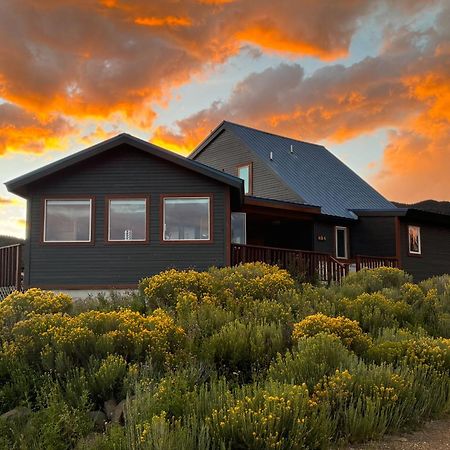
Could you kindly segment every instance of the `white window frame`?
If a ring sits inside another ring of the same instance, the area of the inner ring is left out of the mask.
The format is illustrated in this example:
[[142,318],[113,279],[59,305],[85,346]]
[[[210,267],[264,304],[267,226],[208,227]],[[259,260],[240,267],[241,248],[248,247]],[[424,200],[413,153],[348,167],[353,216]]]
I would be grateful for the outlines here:
[[[422,255],[421,238],[421,227],[416,225],[408,225],[408,253],[411,255]],[[418,252],[414,251],[411,250],[410,233],[410,229],[412,228],[417,228],[418,230],[418,244],[419,250]]]
[[[247,216],[245,212],[232,212],[231,215],[243,215],[244,217],[244,242],[240,244],[235,244],[238,245],[247,245]],[[234,243],[232,242],[231,242],[232,244]]]
[[[337,259],[348,259],[348,227],[342,226],[335,226],[335,254]],[[343,230],[344,232],[344,240],[345,256],[338,256],[338,230]]]
[[[185,242],[202,243],[207,243],[212,242],[211,217],[211,196],[197,196],[193,195],[187,196],[177,196],[163,195],[162,200],[162,238],[163,242],[169,242],[181,243]],[[166,236],[166,200],[198,200],[200,199],[208,201],[208,239],[166,239],[165,234]]]
[[[107,236],[108,242],[132,243],[133,242],[147,242],[148,238],[149,238],[148,233],[148,198],[144,197],[128,197],[124,196],[126,197],[109,198],[107,203],[108,209],[108,225]],[[116,201],[127,201],[129,200],[143,200],[145,204],[145,235],[144,239],[131,239],[127,240],[123,239],[111,239],[111,202]]]
[[[48,198],[44,199],[44,209],[43,232],[43,242],[56,244],[73,243],[77,244],[80,243],[92,243],[92,219],[93,203],[93,199],[88,197],[84,198],[80,197],[81,198]],[[89,240],[47,240],[47,232],[46,228],[47,224],[47,203],[50,201],[65,201],[69,202],[76,201],[89,201]]]

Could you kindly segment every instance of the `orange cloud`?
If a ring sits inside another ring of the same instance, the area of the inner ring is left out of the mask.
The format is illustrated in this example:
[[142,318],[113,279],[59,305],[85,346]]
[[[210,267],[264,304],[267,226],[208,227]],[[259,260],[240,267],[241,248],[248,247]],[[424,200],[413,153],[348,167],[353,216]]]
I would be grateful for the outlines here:
[[10,198],[0,197],[0,208],[1,206],[5,206],[12,205],[14,203],[13,199]]
[[168,16],[166,17],[139,17],[135,19],[135,23],[139,25],[152,26],[150,27],[157,26],[190,26],[192,23],[189,18],[183,17]]

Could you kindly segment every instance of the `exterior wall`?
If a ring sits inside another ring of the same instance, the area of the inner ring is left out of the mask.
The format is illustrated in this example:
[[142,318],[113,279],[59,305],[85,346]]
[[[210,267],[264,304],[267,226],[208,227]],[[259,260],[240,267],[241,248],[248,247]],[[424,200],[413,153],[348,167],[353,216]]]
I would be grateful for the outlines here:
[[253,164],[253,190],[252,195],[260,197],[286,201],[302,202],[302,199],[282,182],[275,173],[273,173],[259,157],[249,150],[245,144],[236,136],[232,132],[225,130],[204,149],[195,159],[200,162],[233,175],[237,176],[237,166],[252,162]]
[[[29,261],[25,278],[28,286],[67,289],[82,289],[133,287],[142,277],[154,274],[171,267],[205,269],[212,265],[225,266],[229,257],[228,229],[229,187],[209,178],[127,146],[120,146],[40,181],[30,186],[29,219],[31,224],[28,253]],[[212,243],[167,243],[161,241],[161,194],[212,194]],[[42,243],[42,233],[43,199],[47,196],[65,196],[80,195],[94,196],[94,244],[52,244]],[[106,243],[105,214],[105,196],[113,194],[146,194],[150,196],[150,210],[149,243]]]
[[385,256],[396,257],[396,217],[360,217],[353,227],[352,232],[350,237],[352,244],[354,255],[381,256]]
[[[347,221],[341,221],[337,218],[335,222],[329,221],[316,221],[314,224],[314,252],[330,253],[334,258],[336,255],[335,228],[337,226],[347,227],[347,240],[348,248],[347,250],[349,258],[353,257],[354,253],[352,242],[353,228],[354,224]],[[325,240],[319,240],[319,237],[325,238]]]
[[[402,268],[407,272],[411,274],[416,282],[420,281],[429,277],[446,273],[450,275],[450,227],[435,225],[427,223],[419,223],[416,221],[409,221],[406,219],[402,219],[400,225],[401,249],[401,258]],[[421,255],[409,255],[408,250],[408,225],[416,225],[421,227]]]

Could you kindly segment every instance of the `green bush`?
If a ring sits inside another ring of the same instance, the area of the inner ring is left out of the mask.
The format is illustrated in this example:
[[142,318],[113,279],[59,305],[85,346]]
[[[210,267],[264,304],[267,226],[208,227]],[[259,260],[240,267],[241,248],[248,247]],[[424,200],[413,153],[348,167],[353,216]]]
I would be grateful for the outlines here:
[[357,364],[357,357],[345,347],[337,336],[330,334],[319,333],[311,337],[303,337],[299,339],[297,344],[292,351],[288,351],[284,356],[278,354],[276,360],[270,365],[267,376],[270,379],[286,383],[297,384],[307,383],[309,389],[313,388],[323,376],[334,374],[336,369],[348,369]]
[[370,270],[368,269],[363,269],[357,272],[351,273],[343,279],[343,287],[351,286],[355,286],[363,292],[371,293],[379,291],[385,288],[395,288],[399,289],[403,284],[412,281],[412,277],[400,269],[385,267],[382,267]]
[[329,317],[320,313],[306,317],[300,322],[295,324],[292,335],[293,339],[297,340],[305,336],[313,336],[319,333],[326,333],[334,335],[338,337],[346,347],[360,354],[364,352],[370,344],[371,340],[361,329],[357,322],[341,316],[337,317]]

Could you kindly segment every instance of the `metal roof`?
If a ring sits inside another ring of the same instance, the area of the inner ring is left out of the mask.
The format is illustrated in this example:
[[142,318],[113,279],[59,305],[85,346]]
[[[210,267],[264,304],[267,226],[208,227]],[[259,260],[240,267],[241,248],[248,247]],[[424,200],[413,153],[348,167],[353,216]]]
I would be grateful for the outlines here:
[[244,144],[272,169],[284,183],[301,197],[305,203],[321,206],[323,214],[357,219],[356,214],[352,210],[360,209],[381,210],[396,210],[397,208],[323,146],[273,134],[230,122],[224,120],[213,132],[189,157],[195,157],[202,151],[212,139],[224,129],[232,132],[242,140]]
[[223,172],[201,163],[187,158],[162,148],[126,133],[121,134],[88,148],[80,151],[35,170],[5,183],[8,191],[18,194],[24,194],[24,188],[29,184],[54,173],[123,144],[127,144],[132,147],[168,161],[226,184],[238,190],[241,198],[243,198],[243,181],[239,178]]

